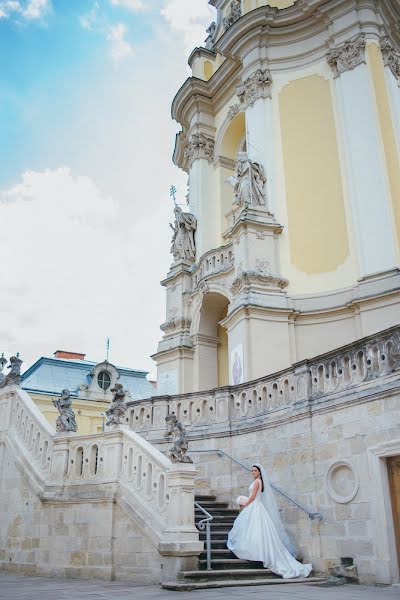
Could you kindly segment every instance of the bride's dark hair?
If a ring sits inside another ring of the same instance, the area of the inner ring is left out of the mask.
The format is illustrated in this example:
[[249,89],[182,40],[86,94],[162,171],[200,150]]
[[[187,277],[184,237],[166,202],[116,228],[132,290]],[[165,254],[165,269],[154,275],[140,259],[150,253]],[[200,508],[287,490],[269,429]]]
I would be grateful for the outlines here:
[[259,467],[256,465],[252,465],[252,468],[256,468],[258,470],[260,477],[262,485],[261,492],[264,492],[264,484],[261,471]]

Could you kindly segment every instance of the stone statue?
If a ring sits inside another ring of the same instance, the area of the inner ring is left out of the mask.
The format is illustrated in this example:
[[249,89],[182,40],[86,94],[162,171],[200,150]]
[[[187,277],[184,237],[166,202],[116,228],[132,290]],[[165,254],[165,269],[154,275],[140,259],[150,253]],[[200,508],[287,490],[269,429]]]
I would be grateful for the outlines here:
[[60,414],[57,419],[56,424],[56,428],[57,432],[77,432],[77,426],[74,413],[72,409],[72,401],[70,396],[70,392],[68,389],[64,389],[61,394],[61,397],[57,399],[53,399],[53,404],[58,410]]
[[223,20],[223,26],[225,30],[232,26],[242,15],[241,4],[241,0],[232,0],[227,16]]
[[205,41],[205,48],[209,50],[212,50],[214,45],[214,38],[216,27],[216,23],[213,21],[207,29],[206,32],[208,36]]
[[239,152],[236,163],[236,171],[235,175],[228,178],[226,182],[233,186],[236,199],[235,204],[245,207],[248,206],[265,206],[265,193],[264,188],[266,180],[263,167],[259,164],[250,160],[245,152]]
[[192,459],[186,454],[188,447],[188,443],[185,429],[181,423],[180,423],[175,415],[170,415],[166,417],[167,431],[164,437],[168,437],[172,436],[173,442],[173,446],[167,453],[167,457],[174,463],[193,463]]
[[4,354],[3,352],[0,358],[0,384],[4,381],[5,377],[3,370],[7,362],[7,361],[4,356]]
[[122,384],[116,383],[114,387],[110,391],[114,394],[113,399],[108,410],[106,412],[107,419],[106,426],[117,425],[122,424],[122,420],[125,414],[127,407],[125,401],[125,392]]
[[8,367],[10,371],[3,379],[0,384],[0,388],[3,388],[9,385],[20,385],[21,379],[21,366],[23,361],[17,356],[10,357],[9,361],[10,363]]
[[170,226],[174,233],[172,240],[171,251],[174,257],[175,261],[188,259],[190,260],[195,258],[195,239],[194,235],[197,227],[197,221],[194,215],[183,211],[179,206],[175,205],[174,211],[175,217],[175,224]]

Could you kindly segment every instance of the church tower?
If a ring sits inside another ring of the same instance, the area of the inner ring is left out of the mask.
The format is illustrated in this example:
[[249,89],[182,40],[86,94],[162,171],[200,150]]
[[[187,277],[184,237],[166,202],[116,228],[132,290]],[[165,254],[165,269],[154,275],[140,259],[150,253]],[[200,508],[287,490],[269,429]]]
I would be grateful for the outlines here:
[[400,309],[400,30],[400,4],[395,0],[280,0],[209,0],[217,11],[217,22],[210,25],[205,47],[195,48],[189,58],[192,74],[178,91],[171,106],[174,119],[183,127],[176,141],[173,162],[189,174],[189,213],[176,209],[172,266],[163,284],[167,292],[166,322],[161,326],[164,333],[156,355],[160,395],[204,390],[256,379],[399,323]]

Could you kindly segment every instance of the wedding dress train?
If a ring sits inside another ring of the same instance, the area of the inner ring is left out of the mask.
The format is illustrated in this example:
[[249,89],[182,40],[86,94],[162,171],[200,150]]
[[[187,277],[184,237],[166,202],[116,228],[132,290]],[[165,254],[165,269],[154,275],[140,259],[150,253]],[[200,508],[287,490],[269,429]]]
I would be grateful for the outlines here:
[[[240,559],[263,562],[265,568],[269,569],[285,578],[307,577],[312,569],[312,564],[300,564],[293,556],[289,549],[293,552],[294,550],[285,531],[264,471],[263,469],[264,492],[258,491],[254,501],[242,509],[235,521],[228,537],[227,547]],[[254,485],[258,485],[255,480],[249,489],[251,495]],[[256,466],[261,471],[262,467]]]

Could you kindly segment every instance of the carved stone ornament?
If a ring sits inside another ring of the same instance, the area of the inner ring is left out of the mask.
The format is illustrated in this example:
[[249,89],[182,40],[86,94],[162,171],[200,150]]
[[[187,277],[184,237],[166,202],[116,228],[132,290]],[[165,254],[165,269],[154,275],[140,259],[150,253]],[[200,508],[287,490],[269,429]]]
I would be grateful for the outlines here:
[[262,165],[249,159],[247,153],[239,151],[236,163],[236,170],[235,175],[228,178],[226,182],[233,186],[235,198],[235,204],[242,207],[253,206],[265,206],[266,201],[265,196],[265,185],[266,179]]
[[223,18],[223,26],[224,30],[225,30],[232,26],[242,15],[241,0],[232,0],[226,17]]
[[400,80],[400,54],[394,47],[387,36],[381,40],[380,44],[384,65],[389,67],[396,78]]
[[329,496],[337,503],[343,504],[351,502],[357,494],[359,487],[358,479],[355,471],[351,464],[345,461],[338,461],[331,466],[326,477],[326,485]]
[[186,144],[184,151],[184,157],[187,169],[190,169],[194,161],[198,159],[204,159],[211,163],[214,159],[214,155],[215,143],[214,139],[202,133],[194,133]]
[[9,364],[7,368],[11,371],[4,377],[0,384],[0,388],[3,388],[9,385],[20,385],[21,381],[21,366],[23,361],[17,356],[12,356],[9,360]]
[[212,50],[214,45],[214,39],[216,27],[216,23],[213,21],[207,29],[206,32],[208,36],[205,41],[205,48],[209,50]]
[[72,401],[70,396],[70,392],[68,389],[64,389],[61,394],[61,398],[53,399],[53,405],[57,408],[60,413],[56,421],[56,428],[57,432],[77,432],[77,426],[74,412],[72,409]]
[[113,399],[108,410],[106,412],[107,420],[106,425],[109,426],[122,424],[123,420],[127,407],[125,400],[125,392],[122,384],[117,384],[110,390],[113,394]]
[[231,287],[231,290],[234,295],[238,294],[243,288],[254,285],[269,287],[276,287],[282,289],[288,286],[289,283],[287,279],[277,274],[272,273],[264,274],[257,271],[242,271],[235,279]]
[[228,119],[231,120],[240,112],[240,106],[237,104],[233,104],[235,105],[230,106],[228,112]]
[[366,49],[365,35],[363,34],[353,40],[349,40],[340,46],[331,50],[327,56],[327,62],[332,69],[335,77],[339,76],[344,72],[352,69],[365,62],[365,47]]
[[235,89],[242,109],[245,109],[250,106],[253,106],[258,99],[263,98],[271,97],[271,89],[272,79],[270,71],[267,69],[258,69],[253,75],[249,77],[240,85]]
[[173,231],[173,235],[171,243],[171,252],[173,255],[175,261],[182,260],[194,260],[196,255],[195,240],[195,232],[197,228],[197,220],[191,213],[183,212],[181,208],[176,204],[174,209],[175,219],[175,224],[170,226]]
[[180,330],[190,330],[191,323],[191,319],[180,318],[178,319],[172,319],[166,322],[159,327],[165,334],[170,334]]
[[167,457],[174,463],[193,463],[192,459],[187,455],[188,445],[186,432],[184,427],[178,420],[176,416],[172,414],[167,416],[165,420],[167,427],[167,431],[165,435],[166,438],[172,437],[173,441],[173,446],[167,452]]

